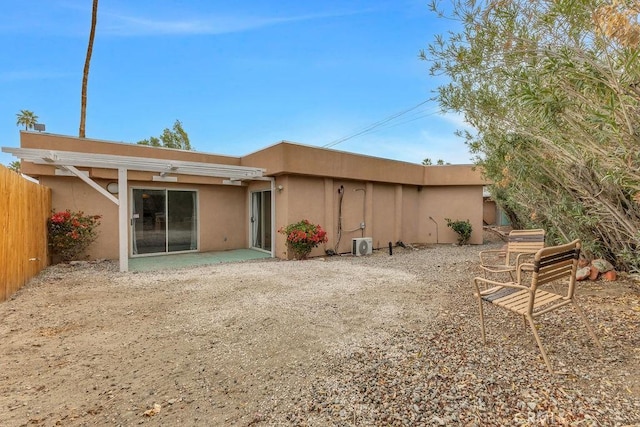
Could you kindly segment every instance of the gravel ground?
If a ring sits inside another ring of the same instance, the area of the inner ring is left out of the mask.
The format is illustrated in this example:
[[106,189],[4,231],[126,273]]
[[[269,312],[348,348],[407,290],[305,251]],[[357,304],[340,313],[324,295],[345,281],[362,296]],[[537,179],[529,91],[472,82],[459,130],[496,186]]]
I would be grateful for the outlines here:
[[476,301],[472,297],[470,279],[478,274],[477,252],[501,245],[495,242],[479,246],[438,246],[397,249],[392,257],[382,250],[369,257],[335,257],[305,261],[261,261],[150,273],[119,273],[112,262],[50,267],[0,307],[0,367],[0,424],[10,426],[33,425],[276,425],[341,426],[526,425],[627,426],[640,424],[640,285],[628,276],[617,282],[581,282],[578,296],[604,347],[602,353],[593,345],[578,318],[569,309],[548,314],[541,320],[539,331],[558,375],[549,375],[532,336],[519,318],[494,308],[486,309],[488,345],[481,344]]

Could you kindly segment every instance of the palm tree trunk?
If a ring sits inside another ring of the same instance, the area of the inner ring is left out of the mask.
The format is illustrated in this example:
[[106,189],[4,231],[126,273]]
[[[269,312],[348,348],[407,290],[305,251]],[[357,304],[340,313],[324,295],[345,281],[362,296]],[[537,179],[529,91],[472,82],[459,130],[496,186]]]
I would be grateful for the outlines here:
[[84,68],[81,95],[81,111],[79,131],[79,137],[84,139],[85,135],[86,108],[87,98],[87,88],[89,71],[95,33],[97,18],[98,0],[93,0],[92,17],[91,27],[85,63]]

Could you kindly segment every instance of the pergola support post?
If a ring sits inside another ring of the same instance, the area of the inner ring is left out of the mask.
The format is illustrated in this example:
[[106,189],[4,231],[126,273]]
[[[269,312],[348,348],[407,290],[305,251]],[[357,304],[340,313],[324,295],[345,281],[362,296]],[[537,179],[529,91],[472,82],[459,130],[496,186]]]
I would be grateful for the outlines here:
[[124,272],[128,271],[128,232],[129,228],[128,215],[128,201],[127,168],[118,168],[118,190],[119,204],[118,208],[119,240],[119,263],[120,271]]

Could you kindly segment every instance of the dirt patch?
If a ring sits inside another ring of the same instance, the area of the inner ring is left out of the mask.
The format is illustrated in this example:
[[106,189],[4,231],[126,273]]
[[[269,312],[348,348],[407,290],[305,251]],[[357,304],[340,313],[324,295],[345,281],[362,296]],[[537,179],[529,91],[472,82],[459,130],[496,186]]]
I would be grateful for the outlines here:
[[[335,413],[322,404],[321,390],[339,393],[339,376],[363,349],[379,349],[382,355],[396,354],[398,341],[411,335],[414,345],[423,341],[425,333],[445,330],[444,324],[456,325],[456,339],[478,352],[483,348],[477,339],[477,319],[469,281],[477,272],[477,252],[485,247],[439,246],[397,249],[391,257],[382,250],[369,257],[336,257],[303,261],[259,261],[150,273],[119,273],[111,262],[50,267],[0,307],[2,351],[0,355],[0,417],[3,425],[257,425],[286,424],[343,425],[386,424],[375,417],[358,420],[352,407],[344,404]],[[609,352],[616,351],[616,362],[607,364],[614,393],[627,393],[632,405],[639,401],[638,350],[638,292],[631,280],[584,286],[584,305],[592,307],[599,333]],[[536,347],[526,347],[524,354],[516,353],[516,357],[536,359]],[[577,378],[594,368],[579,360]],[[544,377],[544,365],[536,362],[530,369]],[[577,346],[581,352],[590,353],[588,341]],[[589,394],[590,383],[585,380],[580,393]],[[519,329],[514,339],[530,339]],[[560,353],[551,355],[569,365]]]

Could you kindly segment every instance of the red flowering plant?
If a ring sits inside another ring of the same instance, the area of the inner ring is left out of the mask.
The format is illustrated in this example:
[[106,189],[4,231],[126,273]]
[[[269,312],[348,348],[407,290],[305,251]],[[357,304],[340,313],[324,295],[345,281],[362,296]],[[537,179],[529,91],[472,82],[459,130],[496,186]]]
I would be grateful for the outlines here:
[[67,210],[63,212],[53,212],[48,221],[48,242],[52,255],[57,256],[61,261],[66,262],[74,259],[80,254],[96,239],[97,235],[96,228],[99,224],[100,215],[85,215],[82,211],[74,212]]
[[312,249],[322,243],[326,243],[328,240],[325,232],[320,225],[315,225],[306,220],[302,220],[296,223],[293,223],[279,229],[278,232],[284,234],[286,237],[287,244],[292,251],[295,259],[306,259]]

